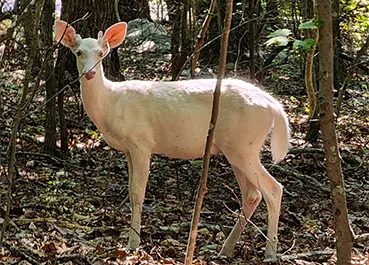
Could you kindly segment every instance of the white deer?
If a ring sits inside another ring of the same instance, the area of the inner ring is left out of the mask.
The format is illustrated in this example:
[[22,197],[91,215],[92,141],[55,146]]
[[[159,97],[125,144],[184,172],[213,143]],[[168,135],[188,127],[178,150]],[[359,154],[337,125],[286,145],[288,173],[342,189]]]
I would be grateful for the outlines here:
[[[115,24],[107,29],[104,34],[100,31],[97,39],[91,38],[82,39],[68,23],[56,20],[56,39],[71,50],[77,58],[77,66],[80,75],[84,75],[81,79],[81,91],[83,103],[88,115],[103,135],[107,143],[114,148],[125,153],[129,170],[129,189],[131,208],[131,221],[128,248],[139,248],[142,206],[144,199],[152,154],[161,154],[172,158],[189,159],[200,158],[203,154],[211,114],[213,91],[217,80],[195,80],[172,82],[135,81],[113,82],[106,79],[101,61],[108,52],[122,43],[126,34],[127,24],[123,22]],[[231,164],[241,190],[243,211],[221,250],[221,254],[230,255],[235,246],[246,223],[245,218],[250,218],[263,196],[268,207],[268,237],[265,255],[269,258],[276,258],[278,223],[282,193],[282,185],[271,176],[262,165],[259,158],[259,152],[269,132],[273,128],[271,142],[273,158],[276,163],[285,157],[289,146],[289,131],[288,120],[282,106],[270,95],[253,85],[239,80],[223,80],[221,90],[220,111],[211,150],[213,154],[222,152]]]

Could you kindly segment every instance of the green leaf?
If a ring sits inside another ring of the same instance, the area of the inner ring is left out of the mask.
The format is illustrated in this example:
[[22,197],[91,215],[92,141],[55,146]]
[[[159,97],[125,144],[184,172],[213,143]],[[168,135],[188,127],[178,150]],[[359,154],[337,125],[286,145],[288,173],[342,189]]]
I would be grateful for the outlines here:
[[295,40],[293,44],[293,48],[298,49],[296,48],[301,48],[305,51],[307,51],[311,49],[316,43],[315,40],[311,39],[307,39],[305,40]]
[[288,37],[289,36],[292,34],[291,30],[287,29],[279,29],[273,32],[268,35],[269,40],[265,42],[266,46],[271,46],[269,45],[275,44],[279,46],[283,46],[287,45],[289,40]]
[[311,48],[312,46],[317,44],[315,40],[313,39],[306,39],[305,42],[309,45],[310,45]]
[[190,165],[197,167],[201,167],[202,165],[202,160],[193,160],[189,162],[192,164]]
[[315,19],[310,20],[301,24],[300,24],[298,28],[301,30],[306,29],[319,29],[324,23],[322,21],[315,18]]
[[279,29],[271,33],[266,37],[271,38],[273,38],[282,36],[286,37],[292,34],[291,30],[287,29]]
[[271,46],[269,45],[275,44],[279,46],[284,46],[288,44],[289,39],[285,36],[277,36],[279,37],[274,37],[269,39],[269,40],[265,42],[266,46]]
[[208,235],[210,233],[208,229],[206,228],[203,228],[199,229],[197,233],[199,234]]
[[209,245],[201,247],[200,249],[201,251],[208,250],[217,250],[217,245],[215,244],[211,245]]
[[90,218],[89,216],[79,215],[81,214],[74,213],[72,217],[73,220],[76,221],[85,220]]

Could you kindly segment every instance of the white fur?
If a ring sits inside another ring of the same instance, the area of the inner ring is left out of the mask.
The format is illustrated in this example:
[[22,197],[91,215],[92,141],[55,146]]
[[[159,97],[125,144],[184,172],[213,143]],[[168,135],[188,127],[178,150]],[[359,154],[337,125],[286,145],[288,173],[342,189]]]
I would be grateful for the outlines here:
[[[109,33],[100,34],[98,39],[80,39],[72,29],[68,29],[73,40],[63,39],[62,43],[70,48],[76,54],[79,73],[89,75],[90,81],[85,76],[81,80],[81,91],[84,106],[89,116],[104,136],[109,145],[125,153],[129,167],[129,186],[132,211],[129,247],[136,248],[139,244],[142,205],[147,182],[151,154],[162,154],[169,157],[187,159],[198,158],[203,155],[211,113],[212,98],[216,80],[196,80],[172,82],[133,81],[113,82],[105,79],[99,53],[104,50],[102,40],[109,39]],[[263,196],[268,206],[268,237],[266,257],[276,257],[278,219],[282,193],[282,187],[262,166],[259,159],[259,152],[270,130],[274,127],[272,134],[272,151],[275,162],[283,159],[288,150],[289,132],[287,117],[281,105],[270,95],[251,84],[238,80],[223,80],[221,92],[220,109],[212,147],[212,154],[223,152],[232,165],[242,193],[244,216],[249,219]],[[239,219],[220,253],[230,255],[239,237],[246,222],[244,218]],[[60,34],[63,24],[57,24],[57,38],[62,38]],[[114,25],[108,29],[115,30]]]

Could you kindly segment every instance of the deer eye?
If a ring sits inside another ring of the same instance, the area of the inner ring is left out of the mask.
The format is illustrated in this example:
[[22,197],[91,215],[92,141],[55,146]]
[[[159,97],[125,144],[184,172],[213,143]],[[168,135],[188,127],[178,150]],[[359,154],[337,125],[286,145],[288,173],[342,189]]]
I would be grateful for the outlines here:
[[81,51],[77,51],[76,54],[77,56],[81,56],[82,54],[82,52]]

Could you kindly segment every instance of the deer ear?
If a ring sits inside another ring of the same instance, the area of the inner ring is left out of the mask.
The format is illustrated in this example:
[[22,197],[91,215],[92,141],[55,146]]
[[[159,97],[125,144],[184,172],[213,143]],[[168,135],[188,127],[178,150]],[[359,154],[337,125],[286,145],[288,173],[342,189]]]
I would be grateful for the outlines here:
[[66,22],[61,20],[56,20],[55,23],[56,39],[62,43],[63,45],[72,49],[73,49],[77,48],[80,43],[81,37],[80,35],[76,34],[75,29]]
[[123,22],[119,22],[109,27],[105,32],[103,36],[104,41],[107,41],[109,44],[110,48],[114,48],[120,45],[124,40],[126,35],[127,27],[127,23]]

